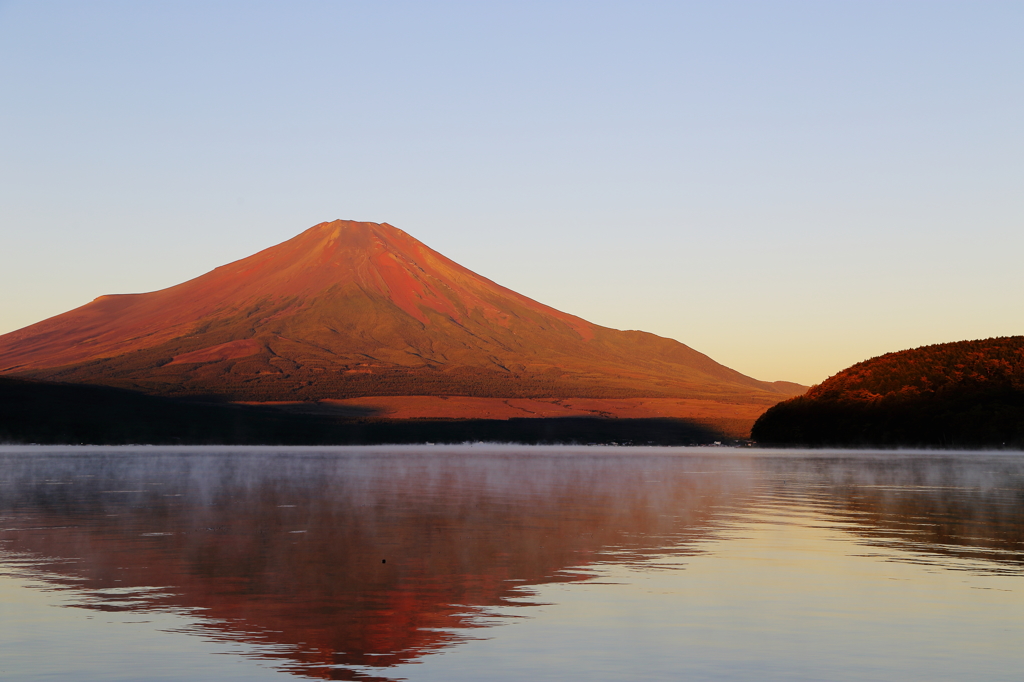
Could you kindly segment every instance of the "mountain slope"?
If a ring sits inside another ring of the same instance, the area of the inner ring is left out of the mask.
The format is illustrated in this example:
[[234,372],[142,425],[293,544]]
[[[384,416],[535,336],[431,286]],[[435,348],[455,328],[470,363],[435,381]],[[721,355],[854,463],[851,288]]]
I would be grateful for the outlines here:
[[753,437],[764,444],[879,446],[1003,447],[1024,445],[1024,335],[933,345],[888,354],[853,365],[809,390],[807,394],[775,405],[760,417],[753,428]]
[[85,306],[0,337],[0,373],[59,381],[113,385],[166,395],[218,395],[234,400],[263,401],[336,399],[381,395],[463,395],[492,397],[615,398],[639,396],[701,398],[768,405],[804,389],[794,384],[761,382],[740,374],[675,341],[642,332],[607,329],[539,303],[481,277],[387,224],[336,221],[317,225],[290,240],[176,286],[151,293],[103,296]]

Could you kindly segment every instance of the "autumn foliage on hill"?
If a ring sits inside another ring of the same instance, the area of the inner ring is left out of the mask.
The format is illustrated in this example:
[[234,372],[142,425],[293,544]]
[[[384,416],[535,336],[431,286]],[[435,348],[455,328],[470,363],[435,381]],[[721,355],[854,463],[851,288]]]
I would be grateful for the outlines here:
[[861,446],[1024,447],[1024,335],[933,345],[888,354],[854,365],[814,387],[804,395],[773,406],[756,422],[751,437],[764,444]]

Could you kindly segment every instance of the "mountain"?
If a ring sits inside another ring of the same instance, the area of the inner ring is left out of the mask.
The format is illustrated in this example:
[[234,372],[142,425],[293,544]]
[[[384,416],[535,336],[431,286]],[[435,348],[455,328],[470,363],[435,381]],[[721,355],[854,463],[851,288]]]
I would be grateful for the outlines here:
[[766,411],[754,424],[752,436],[761,443],[822,446],[1024,447],[1024,335],[932,345],[883,355],[851,366],[800,396],[778,404]]
[[455,263],[392,225],[338,220],[317,225],[290,240],[176,286],[149,293],[101,296],[87,305],[0,337],[0,374],[60,382],[101,384],[166,396],[216,396],[233,401],[266,402],[344,401],[386,396],[467,396],[501,400],[628,399],[683,399],[765,407],[805,389],[797,384],[763,382],[747,377],[678,342],[643,332],[608,329],[559,311],[503,287]]

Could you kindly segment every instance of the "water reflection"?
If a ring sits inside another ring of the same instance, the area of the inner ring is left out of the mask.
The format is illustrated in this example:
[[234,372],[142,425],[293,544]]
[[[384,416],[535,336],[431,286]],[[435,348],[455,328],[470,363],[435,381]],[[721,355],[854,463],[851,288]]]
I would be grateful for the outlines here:
[[654,547],[677,543],[706,534],[711,513],[750,487],[747,466],[694,459],[682,468],[674,458],[635,459],[581,454],[556,456],[408,454],[363,451],[351,456],[312,452],[125,455],[121,453],[7,458],[4,503],[6,551],[47,558],[33,562],[38,570],[59,574],[91,590],[88,607],[98,609],[176,608],[201,609],[208,625],[230,635],[288,645],[293,670],[309,674],[345,666],[389,666],[466,638],[491,606],[525,603],[521,586],[575,580],[586,576],[571,569],[613,556],[620,562]]
[[7,452],[0,461],[2,546],[7,565],[81,591],[80,606],[101,611],[161,610],[200,614],[194,627],[204,635],[264,644],[259,653],[294,674],[331,679],[382,679],[383,670],[483,635],[498,614],[527,613],[539,586],[588,580],[599,565],[669,567],[673,558],[695,557],[751,519],[795,515],[817,519],[852,534],[866,548],[906,560],[908,555],[944,568],[1019,574],[1024,564],[1024,462],[1020,457],[862,456],[789,454],[780,456],[716,450],[534,449],[159,450],[149,449]]
[[[945,567],[992,573],[1019,574],[1024,563],[1024,466],[1020,456],[990,453],[905,455],[885,453],[769,458],[761,461],[763,471],[771,476],[770,504],[778,506],[787,502],[811,505],[820,516],[844,523],[848,531],[863,538],[866,546],[912,553],[892,557],[901,560],[913,560]],[[968,564],[957,563],[963,559],[978,560]]]

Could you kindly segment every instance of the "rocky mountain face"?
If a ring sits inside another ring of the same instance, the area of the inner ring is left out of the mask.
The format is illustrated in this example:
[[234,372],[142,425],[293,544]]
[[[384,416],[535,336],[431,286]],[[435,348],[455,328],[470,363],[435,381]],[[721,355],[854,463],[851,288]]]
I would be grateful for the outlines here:
[[392,225],[336,220],[316,225],[290,240],[176,286],[149,293],[102,296],[87,305],[0,337],[0,374],[64,382],[108,385],[171,396],[216,396],[235,401],[303,401],[352,399],[369,396],[466,396],[557,400],[568,398],[620,399],[641,397],[695,399],[768,406],[805,389],[786,382],[767,383],[747,377],[674,340],[639,331],[620,331],[595,325],[511,291],[455,263]]

